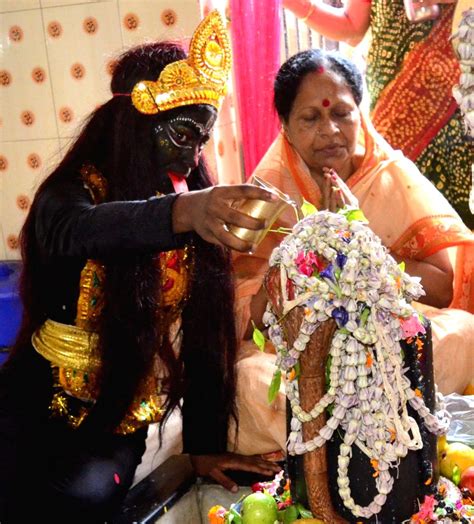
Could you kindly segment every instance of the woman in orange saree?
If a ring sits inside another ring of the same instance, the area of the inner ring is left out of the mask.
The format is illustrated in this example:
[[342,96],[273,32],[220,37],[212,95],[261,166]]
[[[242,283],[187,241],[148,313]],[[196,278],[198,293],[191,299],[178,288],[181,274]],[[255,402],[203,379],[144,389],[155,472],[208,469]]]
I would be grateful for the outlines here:
[[459,80],[460,71],[459,62],[455,55],[451,39],[453,22],[458,11],[467,9],[460,0],[424,0],[422,8],[437,4],[439,8],[439,17],[412,23],[406,14],[403,0],[345,0],[344,6],[334,7],[321,0],[282,0],[283,6],[305,21],[312,28],[326,37],[356,45],[370,32],[366,71],[372,121],[376,129],[394,149],[399,149],[416,164],[419,169],[447,199],[456,210],[469,228],[474,229],[474,216],[469,208],[469,192],[471,185],[471,167],[474,160],[474,149],[469,143],[461,112],[452,94],[452,90]]
[[[406,261],[408,273],[410,265],[447,255],[452,268],[452,294],[444,308],[419,303],[419,309],[432,321],[435,379],[442,393],[463,392],[473,376],[474,304],[474,285],[471,278],[474,267],[474,237],[444,197],[400,151],[394,151],[376,131],[355,102],[352,109],[353,119],[349,126],[357,131],[354,149],[347,163],[349,170],[344,185],[357,200],[372,229],[396,259]],[[237,325],[242,340],[238,365],[238,405],[240,424],[237,449],[243,453],[265,453],[277,448],[285,449],[285,402],[283,385],[275,402],[270,406],[267,401],[267,390],[273,374],[275,358],[270,349],[260,353],[251,339],[251,320],[258,324],[261,318],[261,308],[258,303],[271,252],[282,240],[282,233],[270,232],[253,254],[239,254],[235,256]],[[344,124],[336,122],[347,103],[347,95],[337,82],[345,82],[347,93],[351,91],[350,82],[328,62],[328,55],[313,49],[299,54],[317,55],[313,74],[316,84],[312,84],[311,99],[301,102],[296,94],[295,106],[300,103],[304,122],[310,117],[304,112],[313,111],[318,128],[311,146],[317,149],[317,141],[329,135],[322,152],[328,167],[334,167],[342,153],[332,151],[328,144],[346,147]],[[325,205],[324,188],[319,185],[315,171],[302,156],[297,134],[288,133],[287,122],[282,118],[284,130],[276,139],[254,172],[260,178],[271,183],[301,206],[305,200],[320,209]],[[290,209],[280,216],[273,229],[292,227],[296,221],[295,213]],[[335,91],[318,100],[317,90],[326,75],[331,76]],[[422,277],[422,282],[429,295],[432,282]],[[325,125],[326,114],[334,120]],[[302,91],[302,81],[295,89]],[[342,162],[340,173],[345,169]]]

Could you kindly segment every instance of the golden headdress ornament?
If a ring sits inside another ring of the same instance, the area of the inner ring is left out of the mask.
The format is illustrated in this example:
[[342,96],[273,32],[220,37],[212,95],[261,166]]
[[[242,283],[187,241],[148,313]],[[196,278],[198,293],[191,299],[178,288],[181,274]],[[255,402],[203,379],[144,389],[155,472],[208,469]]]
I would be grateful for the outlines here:
[[155,114],[181,106],[196,104],[209,104],[219,109],[221,101],[227,92],[226,84],[231,64],[231,55],[229,38],[219,11],[215,10],[200,22],[191,39],[188,58],[168,64],[163,70],[156,81],[140,81],[134,87],[131,94],[132,103],[139,112],[146,114]]

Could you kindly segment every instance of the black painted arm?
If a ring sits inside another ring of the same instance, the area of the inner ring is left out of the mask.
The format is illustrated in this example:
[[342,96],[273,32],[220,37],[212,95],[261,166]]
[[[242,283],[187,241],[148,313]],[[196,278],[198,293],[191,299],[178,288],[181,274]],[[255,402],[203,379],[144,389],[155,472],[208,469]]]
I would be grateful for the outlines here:
[[79,179],[50,185],[40,194],[35,203],[36,225],[36,233],[39,244],[48,256],[80,256],[86,258],[100,258],[124,252],[128,253],[132,252],[165,251],[182,247],[188,238],[188,234],[173,234],[171,221],[172,207],[178,195],[174,194],[137,201],[110,202],[98,204],[92,203],[90,195]]

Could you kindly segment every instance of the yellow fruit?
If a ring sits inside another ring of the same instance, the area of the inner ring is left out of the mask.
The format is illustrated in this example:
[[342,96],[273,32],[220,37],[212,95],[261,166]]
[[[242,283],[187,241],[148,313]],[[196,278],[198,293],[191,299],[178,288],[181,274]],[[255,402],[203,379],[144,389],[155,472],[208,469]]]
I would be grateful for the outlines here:
[[455,443],[448,444],[443,449],[439,450],[439,462],[441,475],[449,479],[452,479],[453,471],[456,465],[459,469],[460,474],[469,467],[474,465],[474,449],[462,443],[454,442]]
[[466,388],[463,393],[463,395],[474,395],[474,381],[471,381],[471,382]]
[[438,455],[447,448],[448,444],[447,442],[446,435],[443,435],[438,438],[437,445]]

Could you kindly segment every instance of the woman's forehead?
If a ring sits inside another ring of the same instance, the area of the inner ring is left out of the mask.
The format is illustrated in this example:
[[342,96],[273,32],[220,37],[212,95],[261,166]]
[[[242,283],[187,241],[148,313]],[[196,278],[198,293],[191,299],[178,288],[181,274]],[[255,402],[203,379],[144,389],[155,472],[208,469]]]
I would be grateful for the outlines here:
[[338,74],[332,71],[325,70],[324,72],[311,72],[306,75],[301,82],[294,103],[294,108],[303,106],[320,105],[322,100],[330,98],[335,102],[340,101],[355,104],[353,95],[345,80]]

